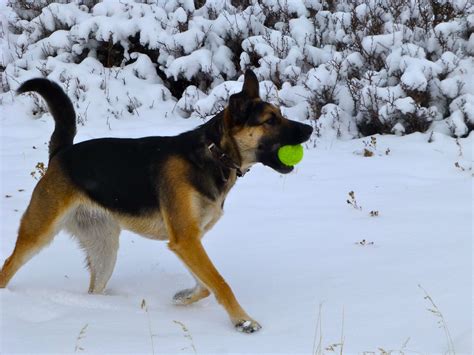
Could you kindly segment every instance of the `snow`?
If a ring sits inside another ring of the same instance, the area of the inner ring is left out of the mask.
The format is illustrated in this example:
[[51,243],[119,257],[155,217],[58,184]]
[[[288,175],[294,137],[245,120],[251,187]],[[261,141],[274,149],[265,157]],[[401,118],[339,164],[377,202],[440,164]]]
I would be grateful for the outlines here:
[[403,135],[405,133],[405,129],[403,125],[399,122],[392,128],[392,132],[395,134],[399,136]]
[[326,48],[319,48],[312,46],[307,46],[309,45],[305,46],[305,51],[307,54],[310,61],[313,65],[317,66],[330,60],[331,58],[330,49]]
[[[36,16],[32,13],[20,19],[10,8],[3,5],[1,18],[5,39],[0,39],[1,59],[7,73],[2,79],[3,86],[15,87],[22,77],[17,70],[29,70],[31,76],[38,76],[38,68],[50,63],[51,58],[68,63],[80,63],[86,55],[103,61],[109,40],[114,44],[114,51],[123,49],[123,59],[112,64],[122,67],[136,59],[130,52],[138,51],[149,57],[166,82],[179,81],[179,89],[172,92],[178,102],[187,86],[197,86],[202,93],[197,100],[189,100],[186,109],[178,108],[177,112],[183,116],[209,117],[220,104],[221,96],[212,94],[213,89],[225,82],[235,81],[247,68],[253,67],[259,79],[275,82],[277,97],[282,97],[281,89],[284,83],[299,89],[314,81],[313,72],[331,77],[331,97],[321,98],[321,91],[306,91],[305,97],[322,107],[326,103],[334,103],[349,116],[353,126],[357,128],[360,118],[369,110],[384,112],[394,99],[419,97],[413,117],[425,121],[426,112],[438,111],[436,120],[444,120],[444,125],[459,124],[454,130],[463,131],[468,122],[451,119],[450,102],[465,94],[474,95],[472,54],[473,38],[468,32],[472,27],[474,6],[466,0],[445,3],[453,8],[453,13],[426,24],[423,19],[431,18],[432,2],[419,7],[407,1],[392,11],[390,0],[372,1],[363,4],[337,1],[330,12],[324,3],[298,0],[268,0],[253,3],[249,6],[234,6],[232,1],[208,0],[205,5],[196,10],[193,1],[171,1],[145,2],[105,0],[93,6],[54,3],[43,8]],[[304,110],[300,102],[280,100],[285,110],[299,112],[297,116],[317,120],[320,109]],[[406,117],[395,111],[385,117],[383,133],[388,133]],[[397,92],[397,96],[389,98],[384,95],[371,98],[363,96],[368,92]],[[374,125],[374,117],[366,116],[367,123]],[[412,133],[414,125],[406,125],[407,133]],[[14,24],[9,31],[4,23]],[[328,89],[323,79],[322,89]],[[115,111],[113,104],[107,110]],[[203,112],[202,107],[212,108]],[[353,137],[359,134],[355,128]]]
[[[418,8],[402,3],[399,18],[387,9],[388,2],[371,0],[363,4],[338,1],[332,13],[326,3],[303,0],[263,0],[241,10],[234,1],[210,0],[196,11],[192,0],[143,2],[106,0],[89,8],[76,2],[50,4],[37,13],[28,10],[20,16],[0,0],[0,265],[13,249],[19,221],[37,181],[32,175],[38,162],[47,162],[47,143],[55,125],[44,104],[36,95],[13,95],[20,83],[34,77],[46,77],[59,83],[73,101],[78,121],[77,142],[99,137],[135,137],[177,134],[200,125],[223,108],[231,94],[241,91],[244,70],[251,67],[259,77],[261,98],[279,105],[284,116],[313,124],[314,136],[305,146],[305,157],[292,174],[283,176],[259,164],[238,182],[226,201],[225,215],[204,239],[205,248],[247,312],[264,326],[254,335],[237,334],[224,311],[212,296],[190,307],[177,307],[171,300],[176,291],[193,286],[193,279],[164,243],[144,239],[123,231],[118,262],[105,295],[88,295],[84,256],[75,242],[62,232],[49,247],[32,259],[0,293],[0,353],[289,353],[323,354],[341,353],[386,353],[472,354],[472,264],[474,81],[474,33],[474,6],[466,0],[447,2],[455,8],[455,17],[423,29]],[[106,68],[99,52],[109,40],[125,51],[116,66]],[[386,125],[385,134],[361,138],[360,123]],[[189,84],[174,98],[166,85],[176,79]],[[443,314],[443,321],[433,313],[425,289]],[[412,133],[417,120],[428,123],[426,133]],[[372,29],[374,16],[383,18],[383,28]],[[270,12],[280,15],[273,26]],[[451,346],[442,326],[449,328]]]
[[396,32],[382,35],[366,36],[363,40],[362,45],[365,51],[371,53],[377,53],[377,54],[389,51],[392,47],[398,47],[402,44],[403,34],[402,32]]
[[460,137],[465,135],[468,131],[468,129],[465,123],[464,116],[464,114],[459,110],[455,110],[451,115],[448,120],[448,125],[452,127],[453,132],[456,137]]
[[413,113],[415,110],[415,101],[410,97],[405,97],[407,98],[402,98],[395,100],[394,104],[397,109],[403,113]]
[[422,71],[415,69],[406,69],[401,78],[401,82],[408,90],[413,91],[419,91],[421,92],[426,91],[428,83]]
[[310,20],[304,17],[289,20],[289,24],[290,32],[293,38],[295,39],[299,46],[303,47],[306,43],[313,43],[314,39],[314,31],[315,33],[314,24]]
[[[194,347],[198,353],[312,353],[320,338],[323,349],[340,342],[343,331],[344,353],[398,349],[408,340],[405,352],[442,353],[447,350],[446,339],[419,285],[426,289],[441,311],[449,328],[457,354],[469,354],[471,349],[472,224],[472,153],[473,135],[458,141],[435,132],[431,137],[427,134],[413,134],[402,137],[376,135],[375,156],[367,157],[353,153],[367,146],[368,139],[344,141],[326,135],[308,144],[303,161],[292,174],[283,176],[263,166],[255,166],[232,190],[226,203],[224,217],[203,241],[213,261],[232,287],[244,308],[264,326],[258,334],[244,335],[235,331],[221,307],[212,296],[190,307],[175,306],[170,299],[177,290],[192,286],[192,278],[163,242],[150,241],[123,231],[117,265],[105,295],[87,295],[88,274],[84,268],[82,251],[62,232],[50,246],[30,261],[0,294],[1,316],[1,353],[26,352],[73,352],[77,345],[86,353],[152,353],[151,338],[156,353],[192,353]],[[50,114],[31,119],[27,97],[18,97],[13,103],[1,105],[1,234],[0,259],[6,258],[14,246],[18,224],[36,182],[30,175],[36,163],[47,159],[47,144],[53,125]],[[149,109],[142,107],[140,116],[109,120],[110,129],[101,113],[90,106],[87,125],[79,127],[77,141],[105,136],[136,137],[153,134],[175,134],[199,125],[202,121],[195,118],[183,120],[173,116],[171,102]],[[349,191],[354,191],[361,211],[346,203]],[[371,217],[369,211],[379,211],[379,216]],[[87,325],[83,335],[78,339],[80,331]],[[335,107],[326,109],[328,117]],[[146,310],[141,307],[143,299],[146,303]],[[456,162],[466,170],[454,167]]]

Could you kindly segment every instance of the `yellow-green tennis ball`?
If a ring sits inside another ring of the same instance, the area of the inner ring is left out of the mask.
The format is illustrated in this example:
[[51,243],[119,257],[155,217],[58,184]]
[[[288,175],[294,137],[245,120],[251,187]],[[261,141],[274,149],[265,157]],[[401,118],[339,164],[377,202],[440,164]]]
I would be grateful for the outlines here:
[[279,159],[284,165],[289,166],[293,166],[299,163],[303,158],[303,146],[299,144],[300,145],[287,145],[283,146],[278,149],[278,157]]

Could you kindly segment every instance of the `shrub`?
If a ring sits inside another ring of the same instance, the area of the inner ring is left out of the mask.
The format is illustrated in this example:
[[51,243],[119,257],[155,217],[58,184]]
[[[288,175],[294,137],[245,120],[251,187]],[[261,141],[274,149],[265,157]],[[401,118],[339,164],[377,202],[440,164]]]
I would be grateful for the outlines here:
[[[460,137],[466,136],[474,127],[474,87],[471,83],[474,72],[474,5],[468,0],[359,0],[353,1],[285,0],[237,1],[200,0],[114,1],[85,1],[74,3],[23,0],[10,3],[3,17],[10,26],[2,26],[7,34],[0,44],[5,54],[0,62],[6,74],[2,76],[3,91],[16,87],[23,78],[39,74],[68,81],[81,80],[67,64],[92,65],[103,80],[126,80],[122,73],[129,72],[147,85],[159,85],[164,101],[172,95],[177,101],[176,112],[184,117],[195,116],[207,118],[223,107],[229,96],[241,87],[236,82],[247,68],[253,68],[261,81],[261,91],[264,99],[280,104],[283,114],[295,119],[311,121],[319,136],[328,134],[346,138],[383,133],[404,134],[432,129]],[[118,111],[109,93],[107,115],[120,116],[125,110],[132,114],[141,106],[153,106],[149,99],[146,103],[137,95],[130,95],[128,106]],[[39,64],[32,68],[31,61]]]

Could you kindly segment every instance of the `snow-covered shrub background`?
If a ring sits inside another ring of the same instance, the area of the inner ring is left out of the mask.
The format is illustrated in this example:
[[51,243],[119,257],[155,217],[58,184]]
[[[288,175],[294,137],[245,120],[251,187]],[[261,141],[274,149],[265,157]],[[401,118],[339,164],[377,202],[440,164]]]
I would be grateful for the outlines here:
[[[260,334],[246,338],[236,334],[221,306],[211,297],[190,308],[173,307],[170,300],[176,291],[193,285],[192,277],[165,245],[123,231],[117,266],[105,297],[86,294],[88,274],[82,267],[83,255],[64,233],[22,269],[6,290],[0,290],[0,353],[67,353],[78,351],[93,353],[153,353],[182,353],[374,353],[472,354],[472,153],[473,133],[461,140],[448,136],[466,136],[473,127],[474,14],[469,1],[385,0],[360,2],[331,0],[323,2],[297,1],[184,1],[132,2],[127,0],[58,2],[47,0],[0,0],[0,236],[0,263],[13,251],[20,219],[47,158],[47,146],[54,124],[38,94],[13,95],[20,82],[42,75],[60,83],[74,102],[79,126],[76,142],[101,137],[141,137],[145,135],[172,135],[192,128],[223,107],[230,93],[240,90],[243,70],[253,67],[260,79],[262,97],[279,104],[286,115],[315,125],[313,141],[319,149],[306,150],[303,164],[287,177],[257,163],[226,199],[226,215],[205,238],[206,249],[245,307],[264,327]],[[419,285],[427,290],[442,313],[436,313]],[[378,132],[388,135],[341,141]],[[428,134],[408,133],[428,130]]]
[[[195,116],[207,118],[222,109],[230,94],[240,90],[243,71],[253,68],[261,82],[262,98],[281,105],[283,114],[290,118],[311,122],[315,128],[315,135],[348,138],[383,133],[406,134],[431,129],[458,137],[465,137],[474,127],[474,6],[470,0],[325,0],[293,0],[231,1],[227,0],[83,1],[17,0],[1,8],[0,62],[2,101],[11,100],[11,91],[28,78],[42,76],[61,82],[76,106],[79,123],[86,124],[89,110],[106,120],[139,115],[142,110],[151,110],[162,101],[175,100],[173,111],[183,117]],[[45,109],[39,101],[31,96],[33,113]]]

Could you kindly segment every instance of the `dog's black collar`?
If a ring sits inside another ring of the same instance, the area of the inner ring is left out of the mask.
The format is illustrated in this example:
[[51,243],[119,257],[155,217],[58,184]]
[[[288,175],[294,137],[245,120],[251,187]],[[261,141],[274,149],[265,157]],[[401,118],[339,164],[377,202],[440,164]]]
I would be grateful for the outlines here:
[[[230,157],[219,147],[215,143],[211,142],[211,143],[207,144],[207,147],[210,152],[212,156],[222,167],[235,170],[238,177],[243,177],[248,170],[242,171],[239,165]],[[227,179],[223,177],[226,182]]]

